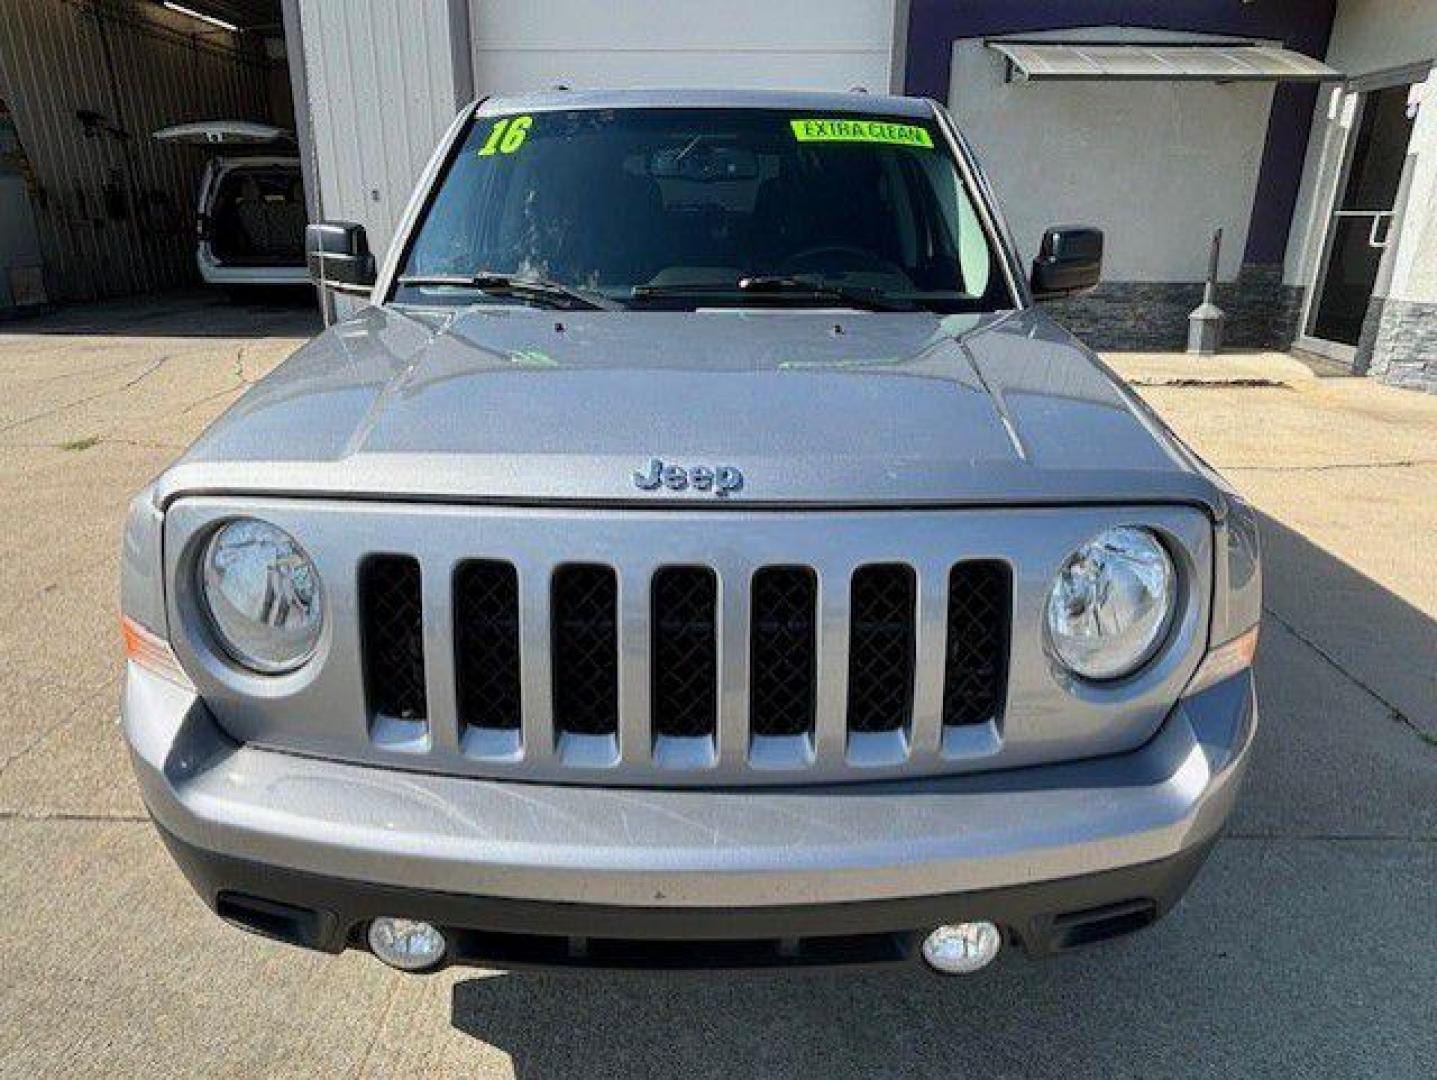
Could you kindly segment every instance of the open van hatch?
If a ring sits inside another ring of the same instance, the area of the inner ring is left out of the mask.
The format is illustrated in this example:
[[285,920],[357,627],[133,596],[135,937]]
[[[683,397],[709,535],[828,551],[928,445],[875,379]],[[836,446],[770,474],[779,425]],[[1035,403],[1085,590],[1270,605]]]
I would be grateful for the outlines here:
[[307,215],[300,164],[295,152],[292,132],[270,124],[238,120],[205,120],[174,125],[154,132],[155,139],[173,144],[207,147],[221,154],[207,163],[200,185],[197,209],[198,230],[197,263],[205,282],[229,286],[304,283],[307,279],[303,245]]

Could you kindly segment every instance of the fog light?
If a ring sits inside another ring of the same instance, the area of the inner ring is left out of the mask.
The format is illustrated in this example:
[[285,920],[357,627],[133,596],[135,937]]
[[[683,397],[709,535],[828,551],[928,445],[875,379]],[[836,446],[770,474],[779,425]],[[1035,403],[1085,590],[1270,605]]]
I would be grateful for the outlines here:
[[379,917],[372,922],[368,931],[368,942],[374,954],[389,966],[406,971],[419,971],[432,967],[442,960],[446,952],[447,942],[442,932],[426,922],[392,917]]
[[925,960],[933,969],[944,974],[967,974],[979,971],[993,961],[1000,951],[1002,942],[1001,933],[996,925],[986,920],[939,926],[931,932],[923,942],[922,953]]

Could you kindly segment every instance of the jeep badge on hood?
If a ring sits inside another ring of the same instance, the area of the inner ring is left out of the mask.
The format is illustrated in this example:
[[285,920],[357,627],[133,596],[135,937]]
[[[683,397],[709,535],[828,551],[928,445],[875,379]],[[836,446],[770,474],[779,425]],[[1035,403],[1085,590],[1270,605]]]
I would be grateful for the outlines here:
[[701,465],[689,467],[664,463],[661,459],[652,458],[645,471],[635,471],[632,478],[635,486],[642,490],[653,491],[663,488],[673,491],[682,491],[691,487],[697,491],[711,492],[720,497],[725,497],[742,489],[744,482],[741,470],[731,466],[710,467]]

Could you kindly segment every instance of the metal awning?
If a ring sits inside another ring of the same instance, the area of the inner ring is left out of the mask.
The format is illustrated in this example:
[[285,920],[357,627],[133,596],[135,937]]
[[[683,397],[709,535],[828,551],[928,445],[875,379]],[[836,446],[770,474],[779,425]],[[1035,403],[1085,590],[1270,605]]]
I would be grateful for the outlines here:
[[1332,67],[1291,49],[1251,42],[1215,43],[1064,42],[1052,41],[989,40],[984,43],[1007,60],[1008,81],[1085,80],[1211,81],[1218,82],[1263,81],[1321,82],[1342,80],[1344,76]]

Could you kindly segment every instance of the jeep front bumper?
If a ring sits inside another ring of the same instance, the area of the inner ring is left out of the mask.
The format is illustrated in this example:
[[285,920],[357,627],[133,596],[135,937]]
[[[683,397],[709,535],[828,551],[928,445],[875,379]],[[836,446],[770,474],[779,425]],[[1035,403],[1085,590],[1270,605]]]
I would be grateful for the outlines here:
[[1231,811],[1257,721],[1251,674],[1246,671],[1178,703],[1156,737],[1132,753],[979,775],[782,788],[630,789],[506,782],[380,769],[236,744],[219,729],[199,697],[131,663],[124,693],[123,724],[146,803],[171,850],[206,903],[239,926],[331,952],[362,942],[365,923],[381,914],[424,919],[444,928],[455,945],[449,959],[507,967],[532,963],[649,966],[867,961],[908,956],[918,933],[940,923],[978,917],[994,921],[1033,954],[1137,929],[1163,914],[1180,897]]

